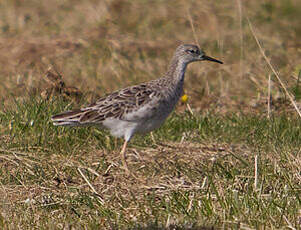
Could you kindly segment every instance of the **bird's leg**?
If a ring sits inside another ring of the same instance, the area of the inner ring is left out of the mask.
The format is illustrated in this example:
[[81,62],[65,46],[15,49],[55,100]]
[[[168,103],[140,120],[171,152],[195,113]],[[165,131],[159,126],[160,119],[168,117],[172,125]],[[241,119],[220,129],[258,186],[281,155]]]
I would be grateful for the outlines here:
[[128,164],[127,166],[126,157],[126,148],[128,141],[125,140],[124,144],[123,145],[122,149],[120,153],[123,166],[126,172],[129,173]]
[[156,141],[154,137],[153,132],[150,132],[151,139],[154,145],[156,145]]
[[116,137],[112,138],[114,139],[114,147],[115,149],[117,145],[118,147],[118,138]]

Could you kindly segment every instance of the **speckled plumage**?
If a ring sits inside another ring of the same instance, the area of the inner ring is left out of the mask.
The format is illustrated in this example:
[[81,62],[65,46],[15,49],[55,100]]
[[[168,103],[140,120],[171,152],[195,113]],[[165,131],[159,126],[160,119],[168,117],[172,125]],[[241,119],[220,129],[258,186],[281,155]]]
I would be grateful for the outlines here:
[[89,125],[95,125],[100,127],[109,129],[112,135],[118,137],[122,137],[125,139],[124,152],[126,144],[132,137],[136,133],[147,133],[159,127],[165,120],[172,111],[182,94],[185,71],[187,66],[190,62],[206,60],[223,63],[207,56],[196,45],[180,45],[175,52],[168,70],[165,75],[161,78],[126,88],[112,93],[106,96],[101,98],[94,103],[83,108],[71,111],[64,112],[52,117],[54,125],[76,126]]

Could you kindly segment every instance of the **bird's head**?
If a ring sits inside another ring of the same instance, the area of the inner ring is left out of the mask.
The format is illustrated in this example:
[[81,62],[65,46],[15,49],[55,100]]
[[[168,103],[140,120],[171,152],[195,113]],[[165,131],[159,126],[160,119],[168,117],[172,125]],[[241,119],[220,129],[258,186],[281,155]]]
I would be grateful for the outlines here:
[[224,63],[220,61],[211,57],[207,56],[204,51],[201,50],[198,46],[189,44],[183,44],[178,47],[175,52],[175,58],[176,56],[178,60],[179,59],[187,63],[199,61],[206,61],[204,60],[215,62],[222,64]]

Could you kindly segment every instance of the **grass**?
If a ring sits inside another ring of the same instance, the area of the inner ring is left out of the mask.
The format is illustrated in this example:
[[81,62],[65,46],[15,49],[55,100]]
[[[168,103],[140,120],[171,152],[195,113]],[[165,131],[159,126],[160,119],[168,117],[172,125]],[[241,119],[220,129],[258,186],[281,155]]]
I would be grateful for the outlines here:
[[[167,1],[116,0],[106,1],[76,1],[66,0],[36,1],[2,0],[0,4],[0,217],[0,229],[209,229],[299,229],[301,224],[300,180],[301,150],[300,118],[296,112],[296,107],[300,107],[300,58],[301,14],[298,0],[260,1],[212,1],[174,0],[172,5]],[[121,163],[119,153],[122,142],[111,137],[108,132],[94,128],[70,128],[54,127],[49,120],[53,114],[85,104],[100,96],[123,87],[156,78],[164,73],[175,47],[181,43],[199,43],[208,55],[224,61],[224,66],[211,63],[196,63],[189,66],[186,73],[185,90],[191,110],[182,102],[163,126],[151,135],[137,136],[129,143],[128,160],[130,169],[135,172],[135,177],[127,176],[120,167]],[[62,79],[50,80],[49,69],[62,75]],[[267,107],[268,86],[271,92],[269,114]],[[289,94],[296,103],[294,108],[289,100]],[[275,70],[271,70],[268,61]]]
[[[17,222],[21,228],[87,227],[92,229],[103,228],[144,228],[149,229],[176,226],[180,229],[192,228],[199,229],[212,227],[217,228],[274,228],[298,226],[300,219],[300,152],[301,140],[300,119],[282,116],[269,119],[263,117],[238,115],[220,116],[213,114],[191,116],[188,112],[173,114],[162,128],[154,133],[155,143],[149,136],[143,137],[137,136],[130,145],[128,157],[129,164],[136,177],[128,176],[120,168],[121,161],[118,154],[121,142],[116,143],[107,133],[93,128],[83,129],[53,127],[48,119],[54,111],[69,107],[66,102],[58,100],[50,102],[37,97],[30,100],[16,103],[0,115],[2,133],[0,154],[1,174],[1,221],[3,227],[12,228]],[[79,168],[99,195],[94,193],[80,174]],[[257,172],[255,175],[255,158],[257,158]]]
[[[92,1],[64,2],[53,0],[51,5],[32,0],[26,3],[18,1],[5,0],[0,8],[1,15],[0,30],[1,44],[0,67],[0,95],[7,95],[8,91],[16,97],[22,96],[25,90],[38,95],[47,85],[43,76],[49,66],[55,67],[65,78],[67,84],[78,87],[84,92],[92,92],[99,95],[136,83],[149,80],[161,75],[165,72],[172,53],[179,42],[195,43],[193,37],[197,37],[207,54],[223,60],[226,64],[217,68],[212,64],[192,64],[188,69],[189,80],[185,82],[191,104],[201,109],[208,100],[200,100],[203,90],[206,97],[227,97],[223,101],[230,110],[230,106],[242,102],[249,106],[251,100],[256,100],[266,95],[267,81],[270,72],[266,67],[249,27],[246,18],[250,18],[257,35],[268,56],[290,88],[295,87],[297,74],[293,72],[299,63],[298,43],[300,35],[300,13],[297,0],[284,0],[277,2],[251,2],[242,5],[242,17],[241,28],[236,6],[231,3],[218,2],[214,4],[203,2],[186,1],[174,0],[175,7],[171,7],[166,2],[152,1],[146,6],[142,0],[126,1],[114,0],[109,3]],[[275,98],[281,90],[276,81],[271,90]],[[195,36],[193,36],[189,18],[195,26]],[[233,103],[229,103],[230,97],[240,97]],[[5,97],[0,99],[10,103],[10,97]]]

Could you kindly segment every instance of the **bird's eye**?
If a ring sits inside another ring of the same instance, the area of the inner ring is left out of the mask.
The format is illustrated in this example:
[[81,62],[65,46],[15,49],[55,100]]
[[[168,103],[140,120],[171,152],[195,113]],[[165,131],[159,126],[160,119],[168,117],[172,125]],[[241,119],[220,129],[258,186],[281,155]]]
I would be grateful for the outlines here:
[[196,53],[195,50],[191,49],[188,49],[187,52],[192,53]]

